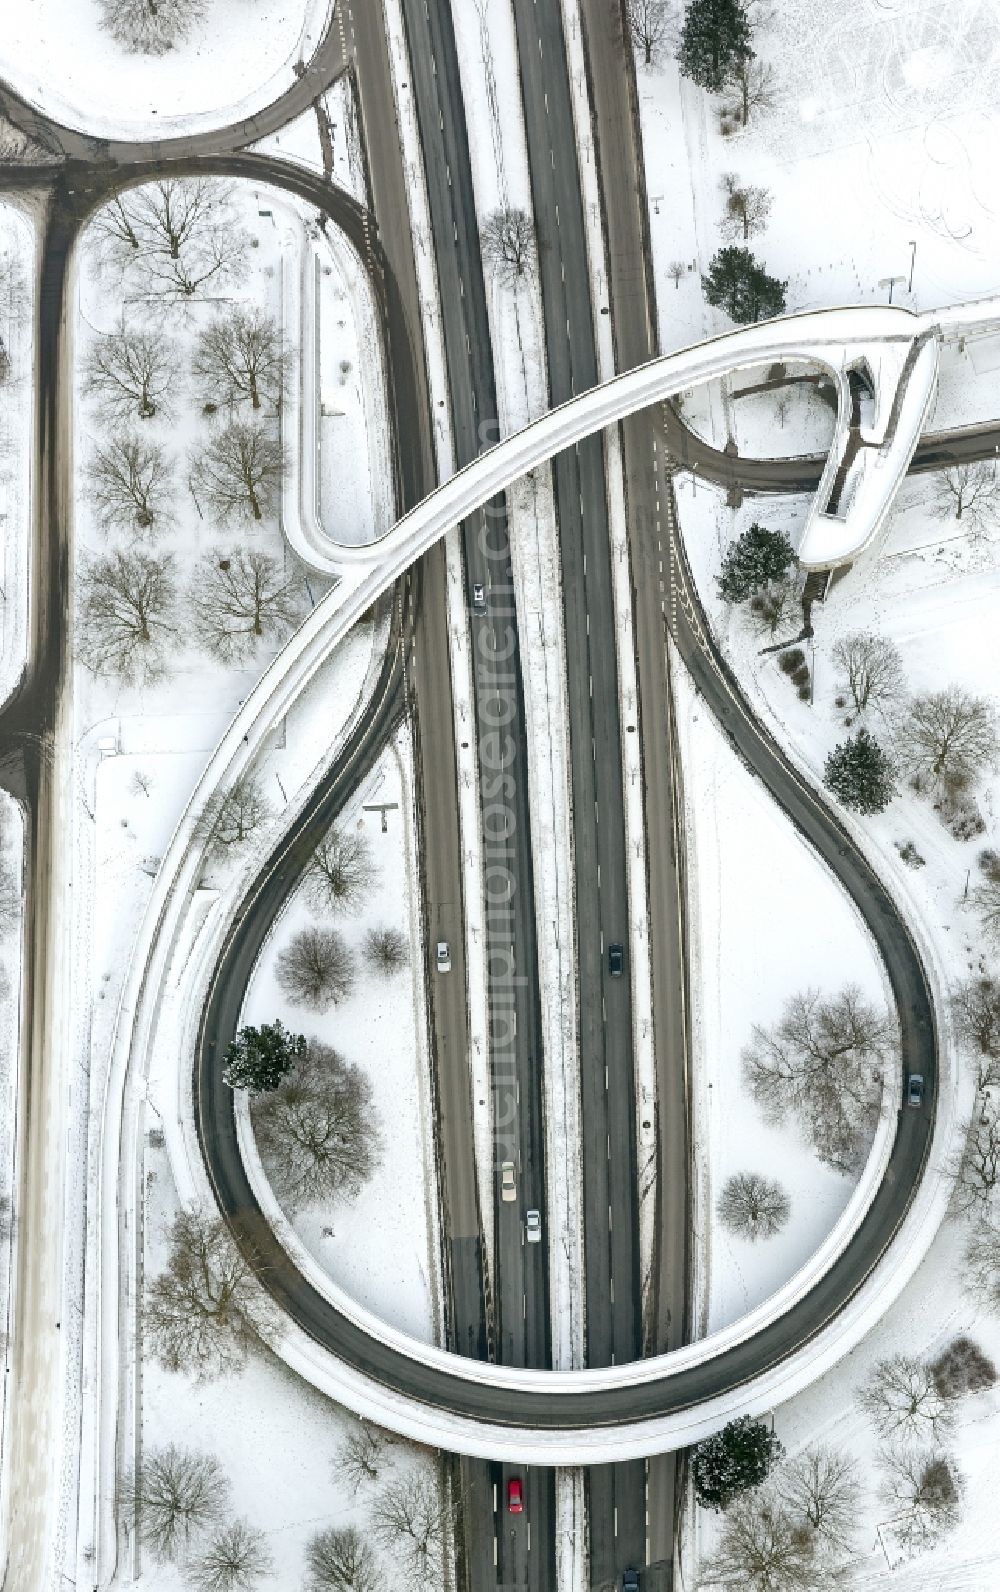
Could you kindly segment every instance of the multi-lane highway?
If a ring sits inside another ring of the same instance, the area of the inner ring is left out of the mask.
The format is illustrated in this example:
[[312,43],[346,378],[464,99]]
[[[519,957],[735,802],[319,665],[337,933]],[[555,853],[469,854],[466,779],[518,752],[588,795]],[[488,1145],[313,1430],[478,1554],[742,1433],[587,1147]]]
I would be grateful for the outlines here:
[[[77,163],[66,176],[49,177],[38,172],[9,173],[12,185],[50,188],[55,198],[44,243],[39,358],[39,487],[33,563],[32,636],[28,674],[0,722],[4,776],[29,800],[31,869],[28,944],[25,973],[31,1019],[27,1026],[23,1065],[32,1093],[33,1135],[24,1144],[30,1182],[23,1187],[22,1228],[27,1233],[47,1220],[41,1201],[51,1202],[53,1190],[41,1188],[41,1167],[51,1164],[41,1125],[45,1119],[45,1089],[53,1087],[54,1071],[45,1065],[52,978],[55,951],[44,911],[54,825],[48,818],[56,811],[52,777],[38,748],[55,727],[65,655],[64,623],[69,563],[68,407],[62,362],[64,346],[63,295],[66,252],[84,214],[116,178],[115,165],[133,181],[157,174],[161,158],[202,160],[201,170],[225,170],[263,180],[275,180],[321,204],[347,228],[357,230],[357,208],[340,204],[331,190],[283,165],[230,154],[239,146],[283,124],[287,116],[308,107],[325,72],[327,81],[344,67],[353,48],[362,84],[371,84],[376,73],[365,75],[361,20],[359,14],[357,41],[346,40],[341,31],[325,40],[309,68],[310,75],[261,116],[231,128],[148,145],[100,140],[57,127],[0,88],[0,107],[51,147],[65,150]],[[315,1336],[409,1391],[447,1407],[457,1399],[481,1418],[503,1422],[530,1420],[544,1426],[568,1418],[588,1427],[690,1400],[735,1382],[805,1339],[858,1284],[898,1224],[907,1194],[923,1164],[934,1091],[929,1092],[927,1112],[909,1114],[901,1123],[893,1153],[892,1170],[855,1242],[824,1284],[791,1319],[778,1323],[764,1338],[700,1371],[678,1376],[668,1387],[634,1395],[587,1393],[528,1400],[492,1390],[485,1384],[468,1383],[460,1394],[448,1378],[416,1369],[378,1351],[310,1292],[280,1251],[273,1252],[268,1280],[280,1302]],[[933,1017],[916,955],[886,896],[823,805],[802,788],[780,753],[760,730],[717,653],[700,632],[708,632],[680,557],[674,568],[685,594],[677,635],[678,644],[698,684],[733,742],[766,782],[788,814],[818,848],[862,905],[885,955],[902,1013],[904,1050],[909,1065],[934,1077]],[[391,161],[372,158],[372,148],[392,146],[397,170],[400,162],[384,62],[380,90],[362,91],[362,111],[368,143],[372,185],[387,250],[376,262],[376,278],[382,282],[381,308],[389,327],[396,412],[407,416],[413,445],[399,448],[400,501],[413,503],[428,489],[433,473],[430,452],[430,428],[420,367],[422,359],[415,287],[393,263],[410,251],[401,183],[392,189]],[[336,806],[336,790],[343,796],[352,772],[357,775],[393,722],[402,702],[403,658],[407,659],[412,700],[416,702],[421,735],[448,749],[443,768],[442,790],[454,785],[450,699],[440,684],[448,678],[441,564],[431,560],[423,571],[419,605],[397,598],[394,652],[379,692],[379,710],[332,772],[329,789],[316,795]],[[227,1111],[230,1101],[218,1089],[217,1071],[213,1074],[209,1045],[224,1043],[227,1017],[223,1011],[215,1034],[207,1027],[198,1061],[199,1111],[207,1158],[224,1207],[238,1231],[252,1230],[255,1242],[267,1246],[270,1236],[261,1233],[238,1166],[229,1159],[235,1136]],[[444,1135],[455,1148],[454,1163],[466,1165],[465,1183],[448,1170],[450,1151],[445,1156],[446,1210],[455,1205],[475,1207],[467,1102],[461,1099],[465,1058],[462,1035],[467,1031],[463,980],[459,976],[435,1002],[435,1028],[454,1037],[452,1065],[444,1070],[456,1082],[455,1131]],[[775,464],[732,459],[699,442],[671,421],[670,452],[688,459],[708,476],[753,490],[805,490],[816,483],[822,461],[787,461]],[[461,875],[457,853],[457,814],[445,797],[445,816],[425,832],[427,900],[439,917],[427,923],[432,937],[439,923],[458,925],[450,935],[455,952],[461,941]],[[587,336],[592,349],[591,306],[584,302],[578,275],[564,286],[549,282],[546,292],[547,322],[553,322],[552,307],[566,308],[570,327],[560,351],[557,334],[549,327],[550,381],[569,380],[570,389],[587,375],[575,362],[586,357]],[[525,99],[530,112],[536,211],[544,227],[556,204],[571,203],[577,180],[568,163],[556,171],[556,147],[550,147],[552,183],[538,170],[542,138],[537,96],[540,76],[534,87],[526,86]],[[587,444],[580,455],[555,470],[571,483],[560,490],[560,526],[564,528],[563,505],[574,481],[583,503],[572,522],[580,538],[594,536],[593,548],[600,546],[598,503],[605,503],[603,478],[587,475]],[[27,1396],[16,1418],[10,1455],[23,1476],[32,1473],[47,1437],[55,1437],[43,1397],[34,1404]],[[952,457],[991,457],[997,439],[991,428],[953,438],[928,439],[916,455],[915,468],[931,468]],[[259,893],[270,904],[279,897],[278,884],[287,886],[306,831],[288,838],[262,873]],[[543,60],[547,40],[552,54],[557,56],[553,17],[542,8],[521,7],[518,17],[520,47],[540,45],[539,58]],[[34,1374],[42,1375],[44,1359],[59,1348],[53,1331],[37,1344],[15,1338],[19,1358],[16,1379],[26,1391]],[[634,282],[615,305],[614,273],[612,269],[612,299],[619,364],[642,357],[641,343],[628,353],[629,299],[637,294]],[[584,599],[596,614],[610,614],[609,601],[600,594],[598,576]],[[233,952],[234,981],[227,1000],[237,993],[249,941]],[[634,1202],[634,1173],[631,1164],[621,1173],[622,1198]],[[464,1309],[469,1320],[482,1311],[478,1280]],[[22,1278],[21,1301],[32,1306],[33,1262]],[[434,621],[414,640],[413,619],[430,612]],[[463,1279],[479,1274],[474,1260],[453,1268]],[[607,776],[596,754],[596,734],[592,786]],[[595,877],[600,838],[597,834],[589,852]],[[613,729],[600,740],[606,754],[618,729],[616,717]],[[391,255],[387,242],[395,228],[399,254]],[[669,823],[660,843],[665,853],[672,843]],[[478,1241],[478,1222],[467,1235],[474,1247]],[[642,648],[642,625],[637,609],[637,644]],[[599,805],[595,814],[596,830],[605,819]],[[616,1329],[613,1315],[605,1318],[612,1336]],[[601,91],[594,95],[601,125]],[[650,720],[644,724],[649,760]],[[625,1266],[632,1245],[626,1242],[622,1250]],[[435,608],[428,607],[430,590],[436,589]],[[620,1263],[609,1247],[609,1267]],[[527,15],[529,8],[541,11],[539,20]],[[693,624],[682,617],[690,604]],[[316,821],[319,809],[311,808],[309,822]],[[595,1311],[590,1331],[603,1318]],[[645,678],[655,675],[652,657]],[[469,379],[469,393],[482,390]],[[22,1541],[30,1541],[30,1530],[23,1529]],[[659,808],[659,822],[664,823],[665,808]],[[665,521],[664,536],[669,539],[669,521]],[[567,606],[567,637],[570,632],[570,614]],[[449,380],[458,379],[449,364]]]

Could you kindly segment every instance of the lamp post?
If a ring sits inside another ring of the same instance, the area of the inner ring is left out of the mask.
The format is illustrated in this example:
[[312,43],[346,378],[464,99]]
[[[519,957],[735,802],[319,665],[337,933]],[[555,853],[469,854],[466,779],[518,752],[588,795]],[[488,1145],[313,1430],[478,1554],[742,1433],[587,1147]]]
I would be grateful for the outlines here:
[[908,286],[908,293],[912,293],[912,289],[915,259],[915,254],[917,245],[916,240],[909,240],[909,245],[911,249],[911,259]]
[[906,280],[904,276],[900,275],[898,276],[893,276],[879,280],[878,285],[881,288],[888,288],[888,302],[891,306],[892,300],[892,295],[894,286]]

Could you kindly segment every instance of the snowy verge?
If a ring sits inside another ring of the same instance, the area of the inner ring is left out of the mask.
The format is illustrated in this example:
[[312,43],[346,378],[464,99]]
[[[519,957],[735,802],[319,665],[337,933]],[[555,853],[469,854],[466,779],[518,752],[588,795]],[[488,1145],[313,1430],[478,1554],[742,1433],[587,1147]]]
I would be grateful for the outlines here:
[[34,225],[23,210],[6,200],[0,202],[0,260],[8,253],[13,269],[24,274],[26,303],[20,309],[8,284],[0,278],[0,291],[7,285],[7,305],[0,304],[0,348],[5,348],[10,360],[10,374],[0,386],[0,557],[2,602],[0,606],[0,705],[8,700],[26,668],[32,544],[32,435],[34,411],[34,307],[36,276],[36,234]]
[[[16,1129],[21,1077],[19,1059],[24,1022],[22,972],[25,958],[23,897],[20,889],[26,859],[24,818],[20,806],[4,792],[0,792],[3,844],[2,866],[10,871],[17,886],[10,913],[5,913],[0,937],[3,959],[0,968],[0,1103],[0,1335],[5,1373],[0,1398],[0,1518],[5,1530],[11,1503],[12,1467],[7,1463],[11,1356],[16,1308],[18,1229],[16,1192],[19,1172]],[[1,1543],[0,1562],[6,1562],[6,1541]]]

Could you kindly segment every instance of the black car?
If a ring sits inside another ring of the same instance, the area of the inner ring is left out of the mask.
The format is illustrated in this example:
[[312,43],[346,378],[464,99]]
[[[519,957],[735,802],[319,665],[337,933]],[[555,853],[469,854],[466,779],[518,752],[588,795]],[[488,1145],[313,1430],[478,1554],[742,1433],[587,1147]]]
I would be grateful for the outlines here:
[[623,1572],[622,1587],[622,1592],[639,1592],[639,1575],[637,1570],[633,1569],[627,1569]]
[[610,943],[608,955],[609,971],[611,976],[622,976],[624,968],[624,952],[622,943]]

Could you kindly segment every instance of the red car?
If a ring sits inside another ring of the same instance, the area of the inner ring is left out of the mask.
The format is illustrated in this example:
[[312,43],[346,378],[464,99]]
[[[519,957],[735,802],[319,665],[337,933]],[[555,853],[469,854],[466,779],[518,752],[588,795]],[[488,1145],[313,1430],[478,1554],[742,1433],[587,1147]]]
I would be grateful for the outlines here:
[[507,1495],[508,1511],[513,1514],[523,1513],[523,1499],[522,1482],[520,1478],[513,1477],[508,1480]]

